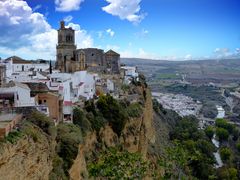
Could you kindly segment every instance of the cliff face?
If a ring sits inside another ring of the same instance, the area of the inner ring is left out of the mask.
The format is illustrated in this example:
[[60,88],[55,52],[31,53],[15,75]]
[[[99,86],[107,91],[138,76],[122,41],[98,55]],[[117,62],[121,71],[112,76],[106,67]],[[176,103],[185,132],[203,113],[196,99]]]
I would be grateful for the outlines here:
[[[41,132],[39,132],[37,139],[26,135],[20,139],[14,144],[7,143],[1,144],[0,157],[0,179],[19,180],[47,180],[50,172],[52,169],[52,163],[51,152],[53,152],[53,143]],[[34,129],[38,131],[40,130]]]
[[146,98],[145,103],[143,109],[143,114],[138,118],[134,118],[129,120],[125,126],[123,133],[120,139],[120,142],[124,145],[125,149],[129,151],[130,152],[140,152],[145,159],[146,157],[149,143],[154,143],[155,139],[155,130],[153,126],[153,113],[152,100],[151,93],[149,89],[146,89]]
[[106,126],[102,129],[101,129],[99,133],[99,137],[97,137],[96,133],[92,133],[87,135],[85,139],[85,143],[84,143],[79,146],[79,150],[78,155],[73,164],[69,172],[70,176],[70,179],[75,180],[84,179],[88,179],[88,174],[86,166],[86,159],[88,159],[89,155],[95,151],[100,143],[106,148],[115,146],[121,144],[123,148],[131,152],[138,152],[142,154],[143,158],[147,159],[148,147],[150,143],[154,143],[155,139],[155,130],[153,126],[153,112],[151,94],[149,89],[146,89],[146,95],[145,102],[143,106],[143,112],[141,116],[137,118],[133,118],[127,121],[127,122],[120,137],[117,136],[113,131],[110,126]]

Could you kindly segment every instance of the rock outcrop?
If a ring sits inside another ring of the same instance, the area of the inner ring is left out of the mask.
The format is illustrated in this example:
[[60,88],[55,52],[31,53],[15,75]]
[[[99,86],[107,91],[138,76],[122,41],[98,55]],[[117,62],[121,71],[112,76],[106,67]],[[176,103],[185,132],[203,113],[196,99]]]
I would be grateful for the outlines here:
[[42,132],[38,134],[37,139],[25,135],[18,140],[15,144],[7,143],[2,143],[0,153],[0,180],[49,180],[49,175],[52,169],[52,154],[54,146],[54,142],[51,142]]
[[145,89],[146,94],[144,103],[143,108],[143,112],[141,116],[137,118],[133,118],[127,121],[127,122],[120,137],[117,136],[113,131],[110,126],[106,126],[100,130],[98,137],[97,137],[96,133],[92,133],[86,136],[85,143],[80,145],[78,155],[73,164],[69,172],[70,178],[71,180],[89,179],[86,165],[86,161],[91,153],[97,150],[98,146],[100,143],[106,148],[115,146],[121,144],[123,148],[131,152],[137,152],[141,153],[144,159],[148,159],[147,158],[148,147],[150,143],[154,143],[155,139],[155,130],[153,126],[153,113],[152,100],[151,93],[149,89]]

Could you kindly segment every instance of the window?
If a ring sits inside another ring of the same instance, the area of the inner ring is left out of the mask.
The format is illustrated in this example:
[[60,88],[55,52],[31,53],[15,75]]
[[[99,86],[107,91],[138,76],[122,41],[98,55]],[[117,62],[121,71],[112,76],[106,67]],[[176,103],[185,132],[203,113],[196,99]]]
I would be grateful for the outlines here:
[[92,56],[94,56],[94,53],[92,53]]
[[38,104],[42,104],[42,100],[40,100],[39,99]]
[[44,103],[48,102],[46,101],[48,100],[44,100]]

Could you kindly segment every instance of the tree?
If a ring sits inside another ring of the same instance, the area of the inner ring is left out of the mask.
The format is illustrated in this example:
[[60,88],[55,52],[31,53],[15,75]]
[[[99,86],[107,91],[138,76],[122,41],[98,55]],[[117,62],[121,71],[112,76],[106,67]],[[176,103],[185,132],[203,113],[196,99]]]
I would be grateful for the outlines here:
[[221,140],[221,142],[228,139],[229,135],[228,131],[226,129],[218,127],[216,130],[216,134],[219,139],[220,142]]
[[65,174],[68,174],[68,171],[77,155],[78,151],[79,144],[83,141],[82,138],[82,136],[81,129],[77,126],[73,124],[66,124],[62,123],[58,125],[57,134],[57,136],[56,140],[58,144],[57,145],[57,152],[59,156],[63,159],[63,168],[65,172]]
[[52,137],[52,139],[55,139],[56,135],[56,129],[54,123],[55,122],[44,114],[40,112],[36,111],[33,111],[27,118],[27,120],[34,124],[40,128],[46,133]]
[[218,174],[217,172],[218,176],[218,179],[231,180],[237,180],[238,178],[238,174],[237,169],[233,168],[229,168],[223,167],[219,169],[218,170]]
[[240,143],[239,141],[236,145],[236,147],[239,153],[240,151]]
[[86,132],[90,130],[91,128],[91,124],[86,117],[86,116],[82,110],[78,108],[74,108],[73,113],[73,124],[77,125],[78,126],[82,129],[82,131]]
[[225,161],[229,160],[231,156],[231,154],[232,154],[230,149],[226,147],[224,147],[220,149],[220,155],[222,160]]
[[234,127],[235,126],[229,123],[224,119],[216,119],[215,124],[217,127],[223,128],[227,130],[228,130],[228,131],[230,135],[233,131]]
[[109,123],[112,127],[113,131],[116,132],[119,137],[125,125],[127,118],[127,114],[126,110],[122,107],[118,101],[111,96],[109,95],[103,96],[105,95],[101,95],[99,98],[99,100],[97,102],[97,107],[102,114],[103,116]]
[[214,134],[214,130],[213,126],[209,126],[204,130],[205,132],[205,134],[210,138],[208,139],[212,139]]

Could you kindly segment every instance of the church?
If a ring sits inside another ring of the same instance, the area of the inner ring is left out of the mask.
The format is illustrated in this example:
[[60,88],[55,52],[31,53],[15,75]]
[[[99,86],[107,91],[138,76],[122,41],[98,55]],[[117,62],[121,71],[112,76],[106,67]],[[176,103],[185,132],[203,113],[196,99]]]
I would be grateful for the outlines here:
[[89,70],[87,71],[93,72],[113,74],[118,74],[120,71],[120,55],[112,50],[104,52],[104,50],[95,48],[77,49],[77,46],[75,44],[75,31],[70,26],[69,28],[65,27],[65,21],[60,21],[60,27],[58,31],[58,43],[56,47],[56,69],[60,70],[60,72],[71,73],[78,71]]

